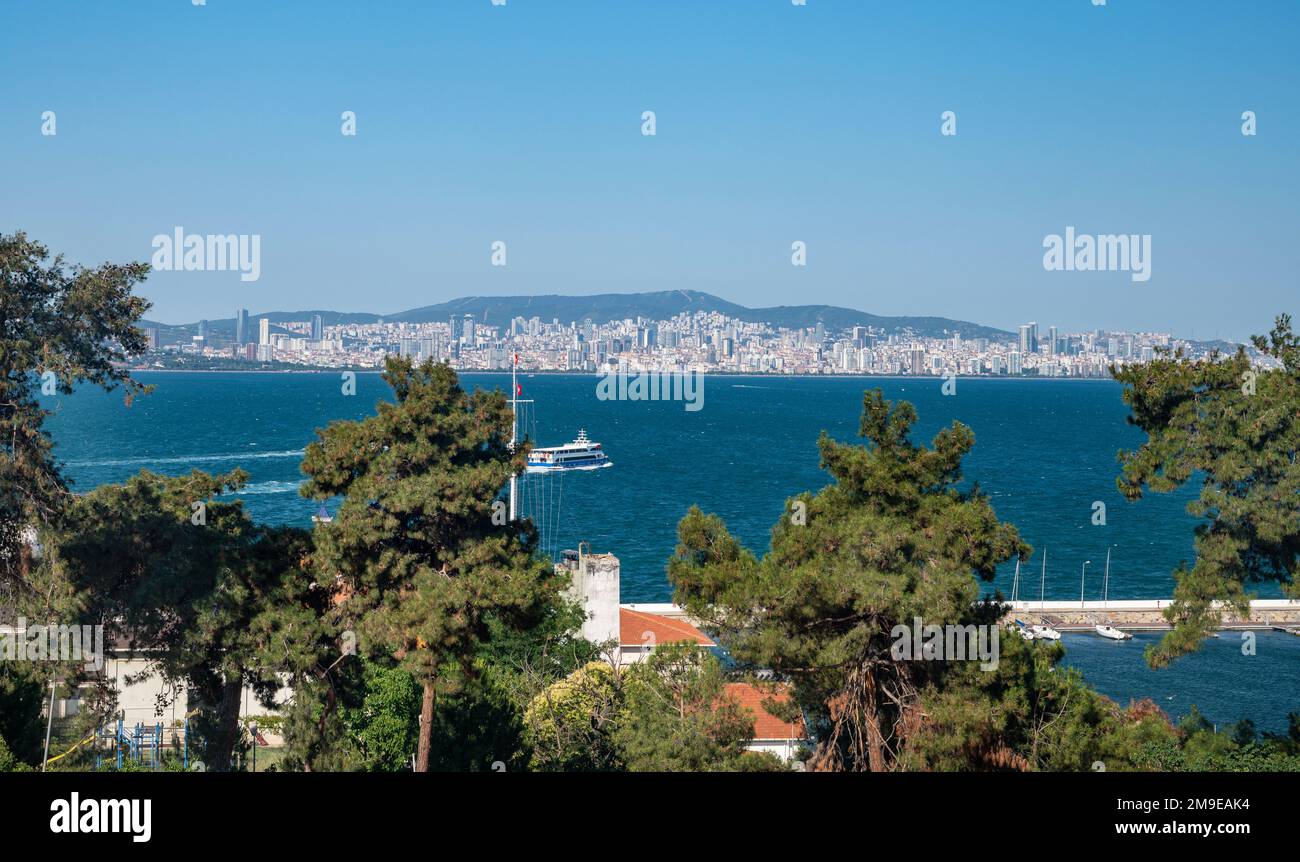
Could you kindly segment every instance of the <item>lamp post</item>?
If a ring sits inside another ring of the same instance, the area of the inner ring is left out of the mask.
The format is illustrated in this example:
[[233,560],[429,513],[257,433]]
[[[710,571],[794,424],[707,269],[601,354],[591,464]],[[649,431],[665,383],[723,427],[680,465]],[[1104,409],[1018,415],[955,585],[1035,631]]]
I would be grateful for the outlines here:
[[1081,596],[1080,600],[1081,604],[1081,611],[1084,607],[1084,592],[1086,577],[1086,569],[1091,561],[1085,561],[1082,568],[1081,579]]

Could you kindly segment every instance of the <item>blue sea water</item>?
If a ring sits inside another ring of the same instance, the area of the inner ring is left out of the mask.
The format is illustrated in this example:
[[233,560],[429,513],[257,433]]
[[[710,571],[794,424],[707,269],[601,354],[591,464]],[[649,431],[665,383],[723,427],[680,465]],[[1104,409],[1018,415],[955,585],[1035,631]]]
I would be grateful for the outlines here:
[[[977,439],[964,473],[988,495],[1000,518],[1015,523],[1036,554],[1024,570],[1024,597],[1038,598],[1043,548],[1049,552],[1044,591],[1048,598],[1078,598],[1083,561],[1092,560],[1083,588],[1087,599],[1100,598],[1106,549],[1112,552],[1109,595],[1113,598],[1168,597],[1172,590],[1171,569],[1192,557],[1192,519],[1184,509],[1195,488],[1127,503],[1116,490],[1117,451],[1141,445],[1142,433],[1126,424],[1120,386],[1112,381],[961,379],[954,395],[943,395],[939,379],[706,377],[702,410],[688,412],[682,402],[600,401],[591,376],[541,374],[519,378],[530,404],[524,428],[543,446],[568,442],[581,427],[605,446],[614,467],[522,483],[524,513],[543,512],[547,549],[571,548],[580,540],[621,557],[623,601],[666,601],[671,596],[663,567],[675,544],[675,526],[692,502],[720,516],[749,547],[762,554],[787,497],[829,483],[819,466],[816,439],[821,430],[842,441],[856,440],[863,389],[880,387],[888,398],[913,401],[920,416],[913,439],[924,442],[955,419],[972,427]],[[157,389],[128,408],[120,396],[91,390],[45,399],[58,454],[77,491],[123,480],[143,467],[167,473],[245,469],[251,478],[240,496],[255,519],[307,526],[317,504],[298,496],[300,456],[316,430],[337,419],[361,419],[391,393],[378,375],[358,374],[356,396],[343,395],[338,374],[292,373],[273,374],[144,372],[136,376]],[[1261,634],[1256,656],[1241,656],[1233,634],[1164,671],[1149,671],[1141,661],[1142,636],[1122,645],[1086,636],[1067,636],[1067,659],[1101,690],[1121,700],[1149,695],[1175,716],[1195,703],[1215,722],[1253,718],[1261,728],[1284,729],[1287,711],[1300,710],[1300,637]],[[464,385],[509,390],[509,374],[466,374]],[[1004,565],[994,586],[1009,594],[1013,567]],[[1092,524],[1097,502],[1105,505],[1105,526]],[[1264,598],[1279,595],[1275,588],[1259,590]]]

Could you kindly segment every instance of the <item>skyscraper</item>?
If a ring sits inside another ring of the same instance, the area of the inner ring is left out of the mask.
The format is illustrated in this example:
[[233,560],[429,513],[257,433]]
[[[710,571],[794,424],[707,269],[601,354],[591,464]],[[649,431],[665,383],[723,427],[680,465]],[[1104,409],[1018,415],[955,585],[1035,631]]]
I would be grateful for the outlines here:
[[237,309],[236,320],[236,331],[235,340],[236,344],[241,345],[248,343],[249,339],[248,322],[248,310],[244,308]]
[[475,331],[474,316],[471,314],[465,314],[463,318],[463,338],[466,345],[470,347],[475,347]]
[[1038,331],[1036,322],[1030,322],[1019,327],[1019,351],[1023,356],[1038,352]]
[[259,321],[259,345],[270,345],[270,323],[268,317],[262,317]]
[[1056,326],[1050,326],[1048,332],[1048,354],[1054,357],[1057,355],[1058,347],[1058,332]]
[[318,342],[323,340],[323,320],[321,314],[316,314],[312,316],[311,325],[311,340]]

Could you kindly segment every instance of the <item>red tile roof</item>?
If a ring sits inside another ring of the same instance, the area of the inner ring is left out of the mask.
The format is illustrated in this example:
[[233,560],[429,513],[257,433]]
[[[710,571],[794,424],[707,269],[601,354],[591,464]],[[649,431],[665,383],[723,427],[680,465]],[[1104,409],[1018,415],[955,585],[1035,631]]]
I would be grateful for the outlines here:
[[697,628],[684,620],[624,608],[620,608],[620,646],[655,646],[661,644],[686,641],[707,647],[715,646],[714,642]]
[[779,684],[775,686],[760,686],[748,683],[728,683],[725,687],[725,694],[739,703],[742,708],[752,711],[755,721],[754,740],[776,740],[805,739],[808,735],[801,719],[791,723],[783,721],[770,713],[762,707],[762,701],[769,698],[779,703],[786,703],[791,699],[788,685]]

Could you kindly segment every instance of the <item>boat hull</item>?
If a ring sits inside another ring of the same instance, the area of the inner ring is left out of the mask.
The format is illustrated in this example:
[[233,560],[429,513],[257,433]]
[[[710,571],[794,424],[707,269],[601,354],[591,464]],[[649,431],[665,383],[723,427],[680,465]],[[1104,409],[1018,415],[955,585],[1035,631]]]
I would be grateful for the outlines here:
[[527,465],[525,472],[532,475],[541,474],[597,470],[613,466],[613,461],[605,460],[597,463],[566,465],[539,465],[531,464]]

